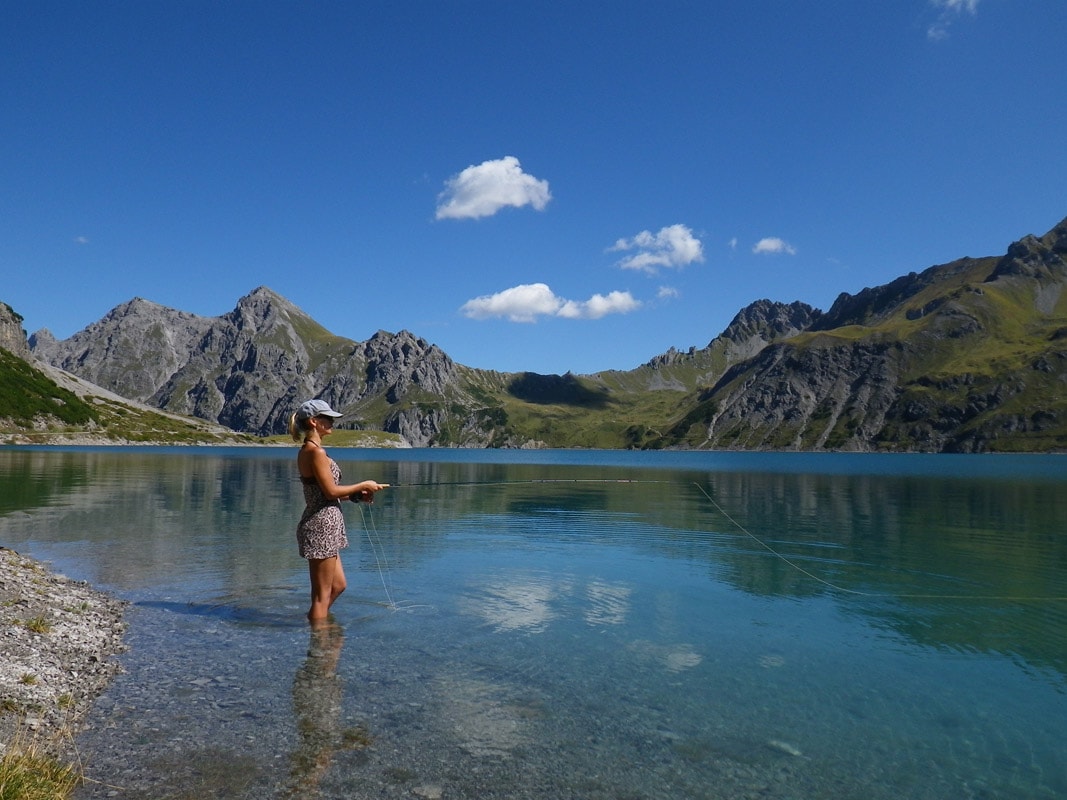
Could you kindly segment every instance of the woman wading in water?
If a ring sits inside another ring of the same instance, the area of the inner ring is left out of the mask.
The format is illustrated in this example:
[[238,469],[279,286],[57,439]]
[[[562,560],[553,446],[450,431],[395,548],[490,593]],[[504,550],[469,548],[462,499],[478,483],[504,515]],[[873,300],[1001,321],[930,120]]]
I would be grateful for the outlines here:
[[297,539],[300,555],[308,560],[311,588],[311,606],[307,616],[312,625],[325,621],[331,606],[347,586],[339,552],[348,545],[345,524],[340,504],[341,499],[372,502],[375,493],[389,485],[369,480],[354,484],[341,484],[341,472],[335,461],[328,456],[322,445],[322,438],[332,433],[334,419],[341,416],[324,401],[316,399],[304,402],[289,419],[289,432],[295,441],[302,443],[297,460],[306,506],[297,528]]

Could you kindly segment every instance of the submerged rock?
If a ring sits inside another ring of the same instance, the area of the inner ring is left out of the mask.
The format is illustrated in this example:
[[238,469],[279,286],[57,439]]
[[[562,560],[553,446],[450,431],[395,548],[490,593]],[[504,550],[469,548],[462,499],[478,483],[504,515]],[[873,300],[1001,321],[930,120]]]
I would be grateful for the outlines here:
[[802,753],[798,748],[787,742],[775,739],[767,740],[767,746],[777,751],[793,757],[801,757]]

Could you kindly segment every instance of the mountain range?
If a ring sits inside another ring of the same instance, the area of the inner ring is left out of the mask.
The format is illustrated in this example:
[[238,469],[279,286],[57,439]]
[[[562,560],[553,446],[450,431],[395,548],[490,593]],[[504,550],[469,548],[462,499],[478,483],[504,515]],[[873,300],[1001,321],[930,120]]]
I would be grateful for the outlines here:
[[378,332],[362,343],[332,334],[279,294],[263,286],[240,299],[232,312],[219,317],[202,317],[136,298],[115,308],[100,320],[61,342],[44,329],[21,341],[0,313],[0,347],[31,365],[61,370],[136,404],[258,437],[283,434],[289,413],[303,398],[321,397],[346,414],[343,427],[385,432],[412,446],[657,448],[958,452],[1049,452],[1067,449],[1067,228],[1066,219],[1043,236],[1024,236],[999,257],[963,258],[852,295],[843,292],[826,313],[800,302],[753,301],[704,347],[667,351],[634,370],[558,375],[495,372],[457,364],[437,346],[408,331]]

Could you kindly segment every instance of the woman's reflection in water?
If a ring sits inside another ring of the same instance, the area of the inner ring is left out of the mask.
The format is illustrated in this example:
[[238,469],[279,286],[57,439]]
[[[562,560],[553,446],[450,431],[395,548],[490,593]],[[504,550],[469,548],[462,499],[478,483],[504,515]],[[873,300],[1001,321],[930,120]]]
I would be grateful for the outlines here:
[[364,728],[343,728],[342,720],[343,683],[336,670],[344,641],[344,629],[331,618],[311,627],[308,655],[294,677],[292,692],[299,742],[291,758],[289,797],[312,797],[318,795],[320,784],[337,752],[365,747],[371,742]]

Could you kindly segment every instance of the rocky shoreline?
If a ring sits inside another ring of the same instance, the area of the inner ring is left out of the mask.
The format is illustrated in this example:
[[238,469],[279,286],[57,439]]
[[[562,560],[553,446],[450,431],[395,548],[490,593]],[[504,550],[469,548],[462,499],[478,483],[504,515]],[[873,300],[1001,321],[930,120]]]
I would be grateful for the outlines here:
[[125,603],[86,584],[51,572],[45,565],[0,546],[0,753],[12,741],[32,740],[35,745],[58,754],[65,749],[97,697],[121,669],[117,655],[126,650],[123,638],[126,628],[123,616]]

